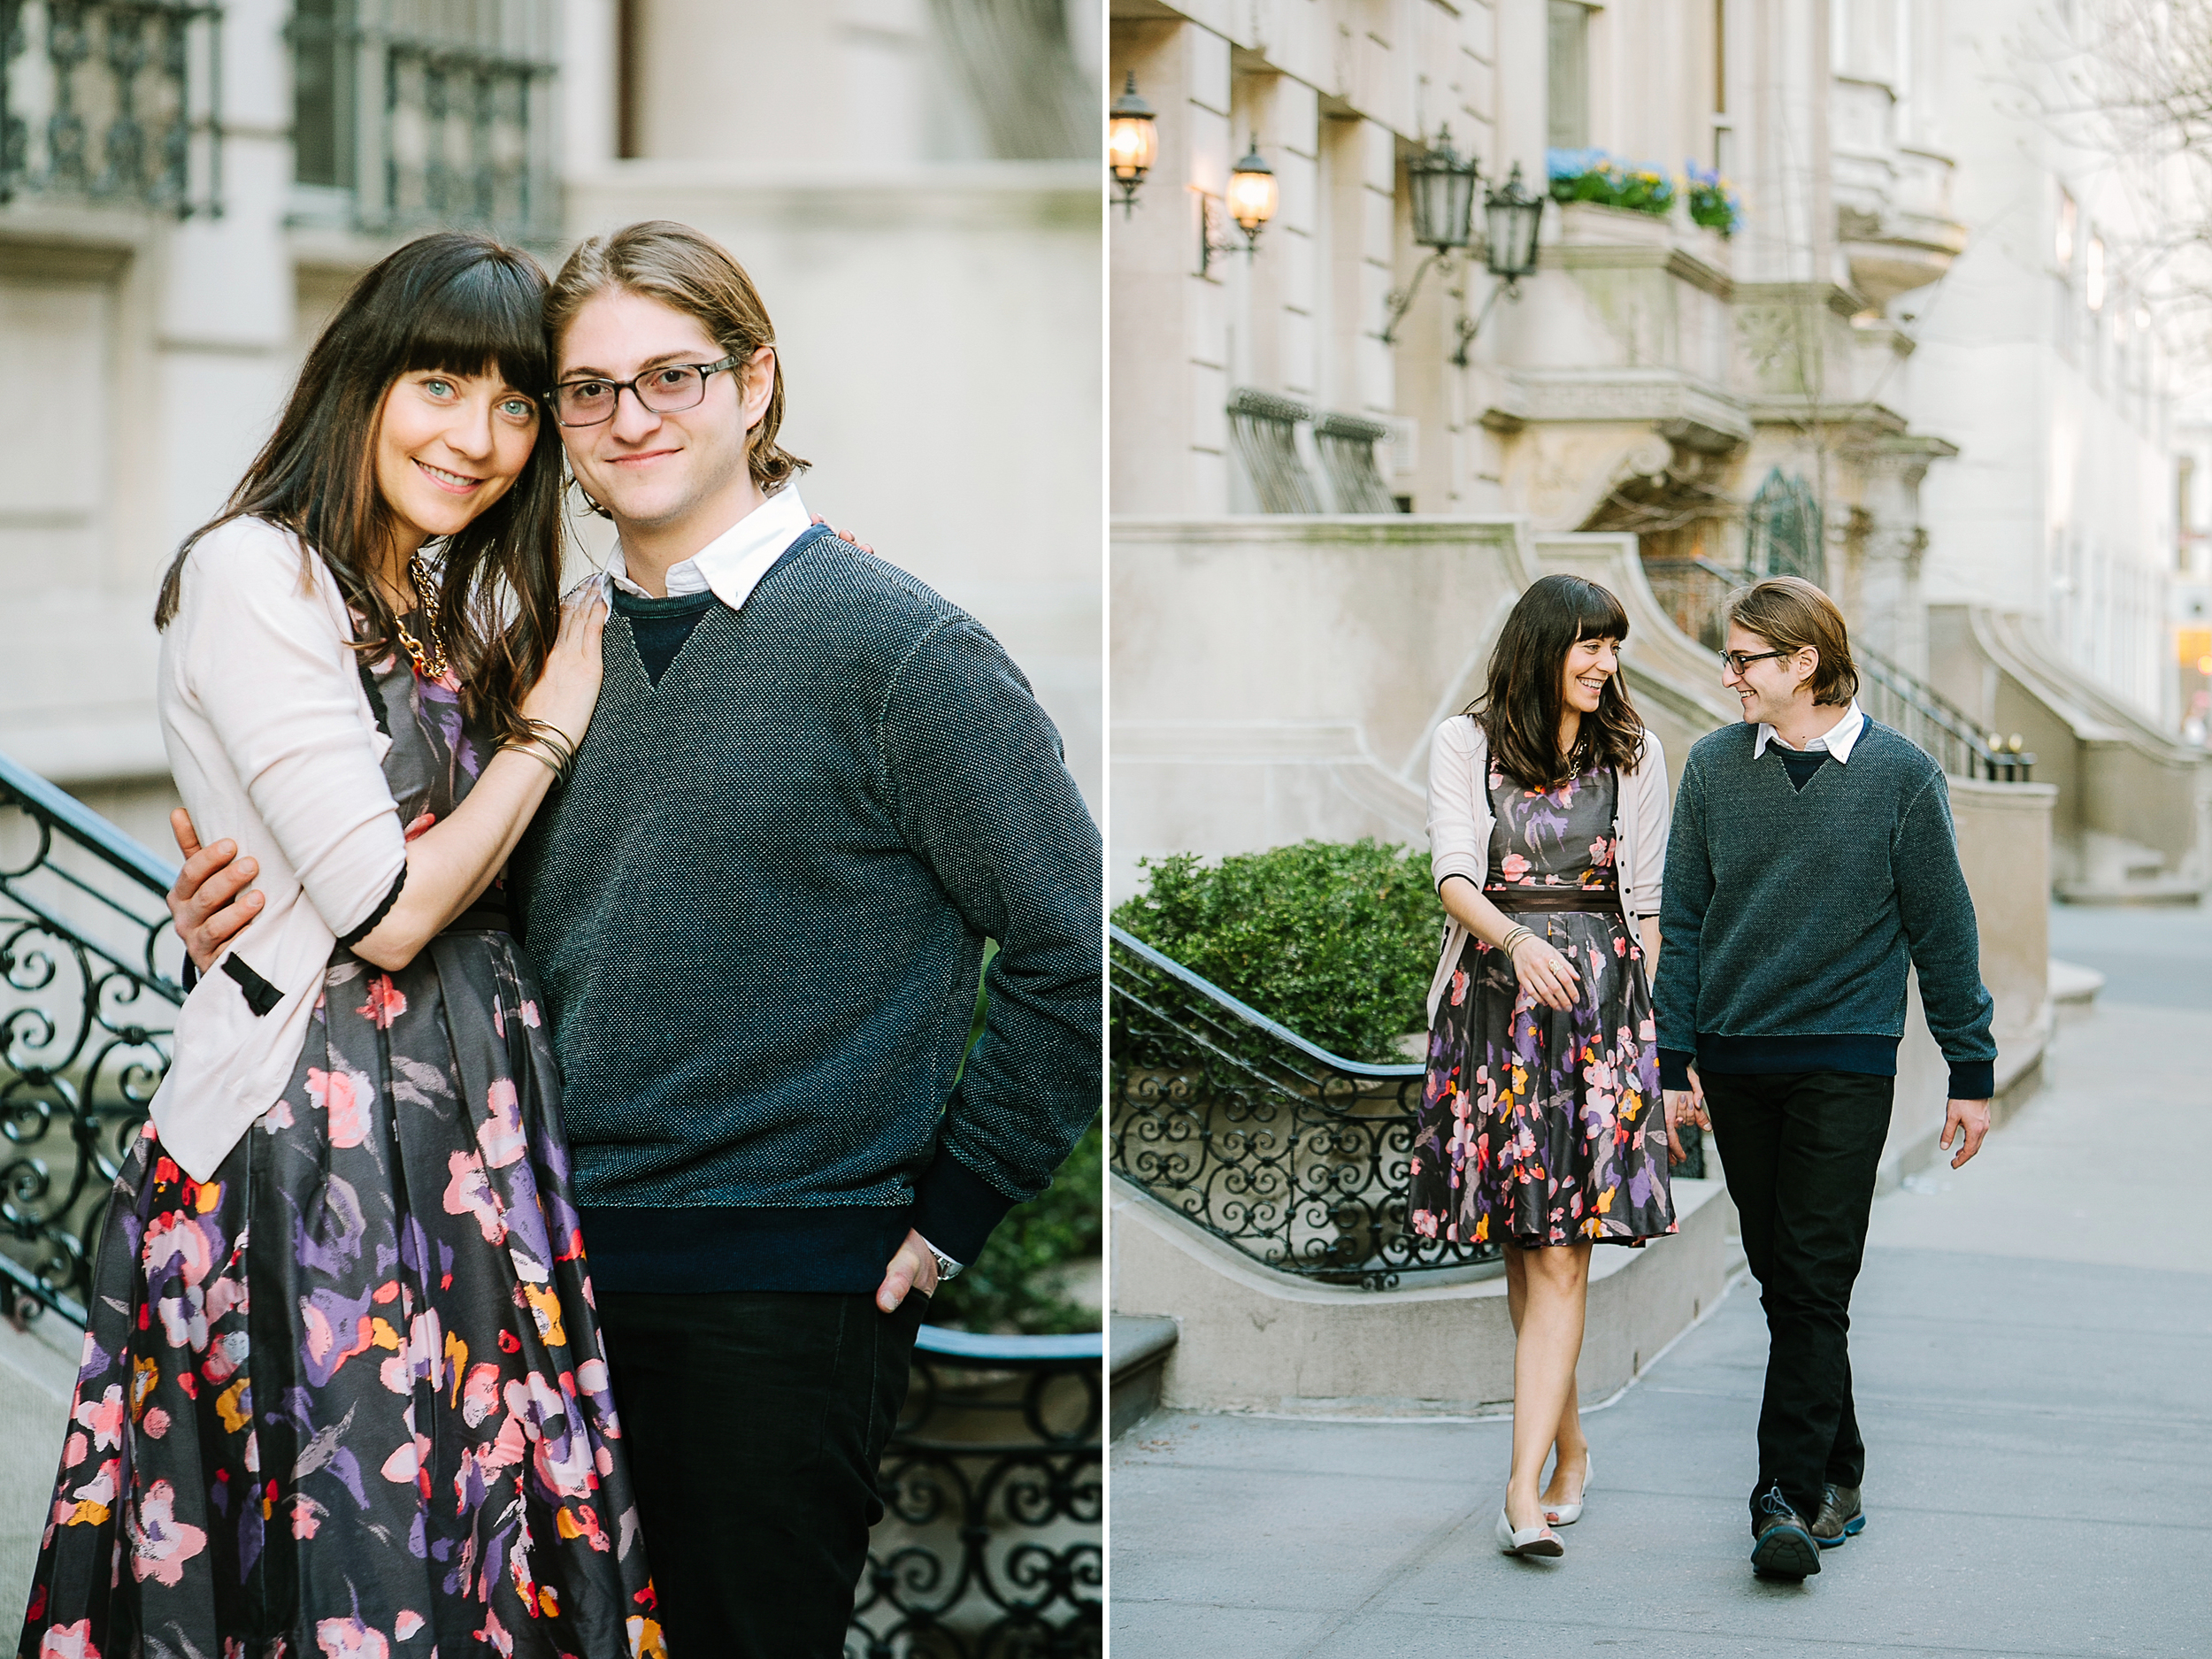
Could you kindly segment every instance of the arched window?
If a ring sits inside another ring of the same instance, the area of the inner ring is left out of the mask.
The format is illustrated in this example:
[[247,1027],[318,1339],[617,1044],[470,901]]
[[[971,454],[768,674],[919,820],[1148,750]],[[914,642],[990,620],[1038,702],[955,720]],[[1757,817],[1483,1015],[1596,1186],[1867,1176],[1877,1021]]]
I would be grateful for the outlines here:
[[1792,574],[1825,587],[1824,549],[1819,504],[1802,478],[1785,475],[1778,466],[1770,471],[1747,512],[1746,567],[1754,577]]

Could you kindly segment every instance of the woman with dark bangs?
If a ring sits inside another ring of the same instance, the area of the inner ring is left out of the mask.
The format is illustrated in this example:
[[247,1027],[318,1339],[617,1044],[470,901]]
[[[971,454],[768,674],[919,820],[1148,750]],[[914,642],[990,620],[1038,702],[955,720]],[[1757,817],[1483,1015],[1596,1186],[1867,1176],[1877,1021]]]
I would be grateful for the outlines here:
[[[1648,974],[1659,950],[1657,916],[1669,818],[1663,754],[1629,701],[1618,672],[1628,619],[1614,594],[1571,575],[1549,575],[1532,585],[1509,616],[1492,657],[1485,697],[1435,733],[1427,805],[1433,876],[1451,922],[1431,989],[1427,1079],[1413,1148],[1408,1213],[1422,1237],[1502,1245],[1516,1345],[1513,1462],[1495,1535],[1507,1554],[1548,1557],[1564,1554],[1555,1527],[1578,1520],[1593,1471],[1574,1392],[1593,1241],[1634,1245],[1674,1231]],[[1548,1453],[1555,1464],[1548,1486],[1538,1488]]]
[[228,856],[251,918],[188,997],[149,1125],[124,1158],[102,1229],[83,1361],[20,1647],[23,1655],[191,1654],[231,1659],[424,1652],[603,1655],[663,1652],[570,1189],[555,1064],[533,968],[511,934],[500,872],[533,814],[582,739],[600,689],[600,604],[559,602],[561,447],[538,401],[553,381],[541,315],[546,278],[527,254],[450,232],[410,243],[361,278],[311,350],[277,427],[219,518],[186,541],[161,588],[159,710],[177,787],[211,845],[187,878]]

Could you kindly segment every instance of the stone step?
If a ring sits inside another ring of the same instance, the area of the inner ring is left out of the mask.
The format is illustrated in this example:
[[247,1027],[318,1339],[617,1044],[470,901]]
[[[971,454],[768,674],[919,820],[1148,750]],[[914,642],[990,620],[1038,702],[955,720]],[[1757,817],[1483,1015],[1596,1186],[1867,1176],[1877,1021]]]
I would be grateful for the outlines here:
[[1110,1374],[1110,1438],[1117,1439],[1160,1404],[1164,1369],[1179,1335],[1177,1321],[1166,1316],[1114,1313],[1108,1325]]

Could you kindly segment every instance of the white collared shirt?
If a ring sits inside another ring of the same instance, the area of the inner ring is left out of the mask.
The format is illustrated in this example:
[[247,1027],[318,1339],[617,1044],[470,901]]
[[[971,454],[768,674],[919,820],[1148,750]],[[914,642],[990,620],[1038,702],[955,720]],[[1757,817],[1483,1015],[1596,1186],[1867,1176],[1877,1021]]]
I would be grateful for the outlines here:
[[[1864,729],[1865,718],[1855,699],[1840,720],[1827,732],[1809,741],[1800,752],[1809,753],[1825,750],[1838,764],[1847,764],[1849,753]],[[1785,749],[1792,749],[1770,724],[1762,723],[1758,727],[1753,751],[1755,759],[1762,757],[1770,740],[1779,742]]]
[[[665,594],[670,598],[710,591],[732,611],[740,610],[765,571],[810,526],[811,518],[795,485],[787,485],[690,557],[673,565],[666,573]],[[656,598],[629,577],[620,543],[612,549],[604,574],[611,584],[636,597]]]

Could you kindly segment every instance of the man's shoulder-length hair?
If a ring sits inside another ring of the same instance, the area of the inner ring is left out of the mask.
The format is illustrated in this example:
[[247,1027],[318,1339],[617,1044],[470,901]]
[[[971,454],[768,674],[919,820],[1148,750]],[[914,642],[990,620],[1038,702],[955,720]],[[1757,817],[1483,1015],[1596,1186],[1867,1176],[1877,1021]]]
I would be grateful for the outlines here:
[[1793,652],[1809,648],[1817,651],[1819,662],[1809,684],[1816,705],[1847,706],[1857,694],[1859,680],[1844,618],[1829,595],[1814,583],[1796,576],[1772,576],[1731,594],[1726,607],[1727,621],[1760,637],[1774,649]]
[[[726,353],[742,362],[776,340],[763,299],[747,273],[720,244],[692,227],[670,219],[634,223],[611,234],[588,238],[573,250],[551,284],[545,301],[545,323],[557,358],[559,342],[585,304],[603,291],[621,290],[650,297],[696,319]],[[810,465],[781,448],[777,440],[785,405],[785,388],[780,359],[773,364],[774,383],[766,410],[749,434],[748,458],[754,482],[765,494],[772,494]]]

